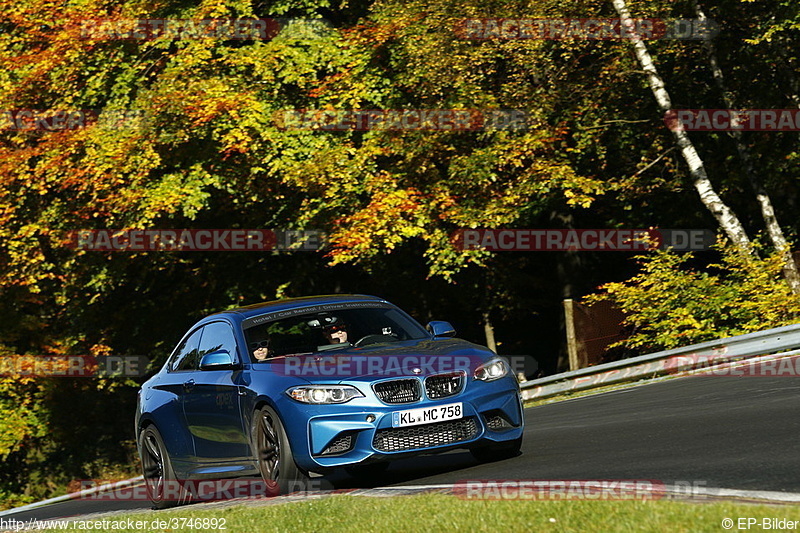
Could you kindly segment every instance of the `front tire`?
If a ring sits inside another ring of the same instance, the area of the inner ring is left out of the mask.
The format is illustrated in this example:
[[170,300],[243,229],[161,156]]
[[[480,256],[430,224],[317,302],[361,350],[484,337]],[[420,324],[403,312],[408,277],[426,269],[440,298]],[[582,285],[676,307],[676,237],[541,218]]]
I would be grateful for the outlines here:
[[279,417],[275,411],[268,406],[264,406],[255,412],[253,422],[253,441],[255,445],[257,463],[262,476],[267,486],[268,493],[272,495],[284,494],[297,491],[310,489],[310,479],[305,471],[299,468],[294,460],[287,434]]
[[177,479],[167,450],[162,437],[154,425],[148,425],[141,432],[139,436],[139,447],[144,479],[148,496],[156,509],[166,509],[188,501],[188,494],[181,481]]

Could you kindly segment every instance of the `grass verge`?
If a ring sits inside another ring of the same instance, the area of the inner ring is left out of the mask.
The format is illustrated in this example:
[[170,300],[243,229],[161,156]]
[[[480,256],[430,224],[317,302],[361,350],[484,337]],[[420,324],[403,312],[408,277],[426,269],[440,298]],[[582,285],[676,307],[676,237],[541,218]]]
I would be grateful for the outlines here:
[[[698,503],[671,501],[585,501],[481,500],[467,500],[445,494],[425,494],[412,496],[374,497],[351,495],[337,495],[325,498],[277,505],[258,506],[246,505],[207,509],[189,506],[175,510],[118,515],[103,518],[109,521],[102,529],[118,531],[177,531],[282,532],[286,531],[365,532],[370,531],[414,533],[463,531],[478,532],[529,532],[533,531],[578,532],[594,531],[611,532],[718,532],[726,530],[722,521],[730,518],[736,531],[740,519],[756,519],[749,529],[794,529],[800,525],[800,506],[757,505],[727,502]],[[797,521],[792,528],[762,527],[764,519]],[[147,527],[128,529],[119,526],[128,519],[144,521]],[[210,526],[214,518],[225,529],[202,527],[204,518]],[[100,528],[79,528],[79,522],[72,522],[74,532]],[[167,527],[153,527],[155,519],[163,521]]]

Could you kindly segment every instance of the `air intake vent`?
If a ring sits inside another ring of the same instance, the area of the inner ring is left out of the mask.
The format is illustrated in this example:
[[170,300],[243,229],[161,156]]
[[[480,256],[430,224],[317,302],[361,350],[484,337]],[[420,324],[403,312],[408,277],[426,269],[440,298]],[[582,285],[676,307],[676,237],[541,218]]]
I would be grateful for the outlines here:
[[345,433],[338,436],[322,451],[320,455],[339,455],[347,452],[352,448],[355,440],[352,432],[348,433]]
[[461,392],[464,385],[464,372],[453,373],[430,376],[425,380],[425,384],[427,396],[431,399],[438,399],[450,397]]
[[399,404],[415,402],[421,399],[421,391],[420,382],[415,379],[401,379],[374,384],[373,389],[380,400],[385,403],[390,404]]
[[465,418],[456,420],[417,426],[401,428],[390,428],[377,431],[373,440],[373,447],[379,451],[390,452],[419,449],[452,444],[472,439],[478,434],[478,428],[474,418]]
[[493,431],[502,431],[516,427],[507,418],[501,410],[493,410],[483,413],[483,417],[486,424],[487,428]]

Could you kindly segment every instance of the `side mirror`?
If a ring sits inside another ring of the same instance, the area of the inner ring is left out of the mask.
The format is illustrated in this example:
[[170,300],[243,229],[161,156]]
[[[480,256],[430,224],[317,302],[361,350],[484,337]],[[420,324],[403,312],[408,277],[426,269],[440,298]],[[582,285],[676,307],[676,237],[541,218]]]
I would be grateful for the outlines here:
[[427,324],[426,328],[430,334],[431,333],[433,337],[453,337],[456,335],[456,331],[450,323],[445,321],[432,321]]
[[200,365],[200,370],[224,370],[233,369],[237,367],[233,357],[228,350],[219,350],[206,354],[201,358]]

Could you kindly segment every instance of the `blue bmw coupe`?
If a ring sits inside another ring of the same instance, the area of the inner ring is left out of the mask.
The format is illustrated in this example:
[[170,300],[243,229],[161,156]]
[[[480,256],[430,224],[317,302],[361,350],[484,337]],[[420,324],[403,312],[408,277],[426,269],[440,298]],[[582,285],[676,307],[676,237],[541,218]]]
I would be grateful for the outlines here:
[[335,295],[281,300],[229,310],[203,318],[184,335],[160,371],[141,386],[134,424],[148,495],[158,509],[179,503],[165,494],[167,483],[259,475],[275,493],[288,492],[312,472],[323,473],[334,467],[347,467],[349,472],[378,471],[395,458],[466,448],[481,462],[519,455],[523,432],[523,413],[518,383],[507,361],[488,349],[454,337],[455,331],[448,322],[433,321],[425,328],[400,309],[379,297],[356,295]]

